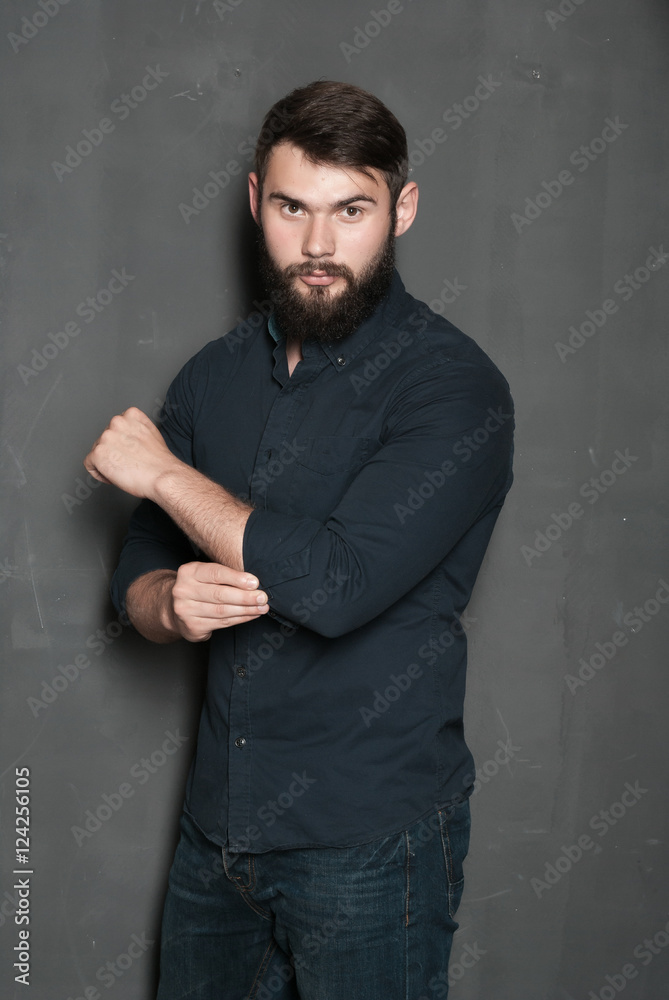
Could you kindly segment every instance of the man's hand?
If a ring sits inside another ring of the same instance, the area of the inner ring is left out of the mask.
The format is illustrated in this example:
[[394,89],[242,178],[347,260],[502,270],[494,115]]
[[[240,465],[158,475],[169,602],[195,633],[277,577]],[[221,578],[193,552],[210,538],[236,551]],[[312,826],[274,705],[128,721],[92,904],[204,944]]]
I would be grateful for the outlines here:
[[267,595],[258,589],[258,580],[243,572],[239,572],[221,564],[192,562],[179,567],[172,591],[172,601],[174,624],[181,636],[191,642],[203,641],[209,638],[213,631],[253,620],[268,611]]
[[101,482],[117,486],[133,496],[152,501],[159,505],[197,546],[216,563],[243,572],[243,539],[246,523],[253,508],[189,465],[179,460],[168,448],[159,430],[140,409],[132,407],[113,418],[84,461],[87,471]]
[[94,444],[83,463],[89,473],[101,482],[115,485],[136,497],[155,499],[157,481],[163,475],[183,465],[169,450],[160,432],[147,415],[135,407],[131,407],[121,414],[113,417],[106,429]]
[[126,597],[126,607],[130,620],[139,633],[153,642],[168,643],[183,638],[195,643],[207,640],[215,630],[253,620],[268,611],[267,595],[258,589],[258,580],[250,574],[237,571],[222,564],[191,562],[182,565],[177,572],[170,570],[153,570],[136,579],[129,587]]

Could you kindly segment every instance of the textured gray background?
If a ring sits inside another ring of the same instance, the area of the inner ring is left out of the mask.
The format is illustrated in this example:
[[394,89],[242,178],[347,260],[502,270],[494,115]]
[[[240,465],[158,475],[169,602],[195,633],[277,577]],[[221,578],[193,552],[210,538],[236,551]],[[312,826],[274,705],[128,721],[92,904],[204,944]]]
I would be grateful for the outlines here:
[[[666,241],[668,13],[664,0],[448,0],[406,0],[377,33],[367,3],[235,0],[227,4],[72,0],[35,30],[21,21],[42,11],[35,0],[2,4],[4,218],[1,239],[5,298],[0,569],[3,656],[0,989],[3,996],[55,1000],[96,995],[142,1000],[153,996],[156,947],[108,972],[135,936],[155,940],[201,690],[201,649],[153,647],[117,624],[106,591],[132,501],[111,487],[85,488],[82,458],[111,415],[134,403],[155,416],[170,380],[187,358],[253,307],[248,271],[247,150],[267,107],[291,88],[320,76],[356,82],[381,96],[406,126],[421,198],[418,221],[400,243],[400,268],[409,290],[432,304],[455,278],[466,287],[443,311],[485,348],[510,379],[518,410],[516,481],[496,530],[471,606],[468,736],[483,777],[473,803],[474,831],[454,956],[452,1000],[606,1000],[624,990],[625,1000],[662,1000],[669,980],[666,826],[667,605],[652,600],[667,577],[667,268],[658,261],[624,292],[624,282]],[[13,983],[14,769],[29,766],[32,786],[31,988]],[[123,268],[134,279],[88,324],[75,310]],[[126,781],[134,791],[94,834],[77,843],[73,831]],[[617,309],[563,361],[555,347],[609,298]],[[238,173],[186,223],[179,207],[229,162]],[[168,75],[124,120],[111,106],[157,66]],[[106,116],[115,128],[67,173],[53,166]],[[573,692],[566,681],[621,630],[626,643]],[[482,75],[493,91],[466,119],[444,113],[473,94]],[[166,731],[189,737],[172,756],[160,755]],[[598,143],[606,118],[628,126],[609,144]],[[564,854],[580,838],[593,845],[572,865]],[[555,861],[564,870],[549,888],[536,882]],[[500,740],[511,748],[512,760],[500,768],[493,759]],[[532,223],[513,222],[544,191]],[[617,451],[631,456],[623,474],[609,473]],[[575,178],[556,198],[554,181],[564,169]],[[619,807],[626,783],[645,790]],[[447,137],[431,151],[428,139],[436,127]],[[467,948],[479,958],[467,969],[458,961]],[[68,339],[61,331],[77,319],[81,333]],[[564,512],[576,502],[582,514],[570,524]],[[594,161],[569,158],[584,144]],[[530,552],[550,524],[549,544]],[[584,484],[604,474],[601,494]],[[628,613],[649,601],[643,622]],[[152,775],[136,765],[155,754]]]

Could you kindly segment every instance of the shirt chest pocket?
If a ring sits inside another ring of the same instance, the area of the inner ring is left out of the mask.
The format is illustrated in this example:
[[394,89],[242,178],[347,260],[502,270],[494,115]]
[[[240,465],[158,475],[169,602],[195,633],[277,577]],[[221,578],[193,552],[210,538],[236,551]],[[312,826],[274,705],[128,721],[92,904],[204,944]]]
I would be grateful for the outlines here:
[[360,469],[378,447],[378,442],[371,438],[359,437],[321,436],[300,439],[298,443],[297,456],[291,477],[290,505],[293,512],[305,514],[320,520],[327,519],[339,502]]

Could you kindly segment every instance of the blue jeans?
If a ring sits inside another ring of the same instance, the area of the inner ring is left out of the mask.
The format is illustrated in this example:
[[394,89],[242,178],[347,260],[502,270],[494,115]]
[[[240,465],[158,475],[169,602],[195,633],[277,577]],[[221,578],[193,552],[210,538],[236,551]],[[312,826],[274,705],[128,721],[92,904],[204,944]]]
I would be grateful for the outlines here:
[[400,833],[357,847],[276,850],[261,854],[233,854],[206,839],[185,813],[181,820],[181,837],[171,871],[163,921],[159,1000],[427,1000],[444,1000],[448,991],[448,961],[456,923],[454,918],[463,890],[463,861],[468,851],[470,820],[469,801],[439,811]]

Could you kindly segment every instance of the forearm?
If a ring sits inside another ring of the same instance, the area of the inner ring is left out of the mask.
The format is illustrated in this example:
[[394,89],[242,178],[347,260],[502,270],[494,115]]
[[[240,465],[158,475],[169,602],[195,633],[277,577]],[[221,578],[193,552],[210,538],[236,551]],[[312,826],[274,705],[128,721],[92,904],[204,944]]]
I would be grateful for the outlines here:
[[141,410],[131,407],[122,414],[115,416],[92,448],[84,463],[89,473],[102,482],[111,483],[135,496],[151,500],[158,504],[192,541],[213,561],[238,571],[243,571],[242,545],[245,526],[252,509],[223,488],[171,453],[160,432]]
[[225,489],[185,463],[180,463],[162,474],[156,480],[153,499],[209,558],[216,562],[240,571],[244,570],[242,550],[243,539],[246,522],[253,508],[239,500]]
[[173,608],[172,591],[177,575],[174,570],[158,569],[145,574],[134,581],[128,589],[126,597],[126,610],[132,624],[141,635],[155,643],[168,643],[181,639],[181,634],[175,623]]

